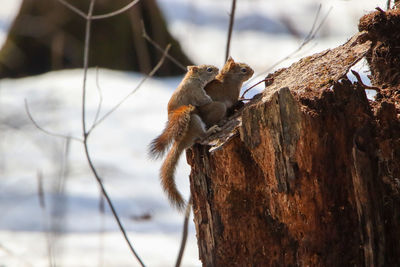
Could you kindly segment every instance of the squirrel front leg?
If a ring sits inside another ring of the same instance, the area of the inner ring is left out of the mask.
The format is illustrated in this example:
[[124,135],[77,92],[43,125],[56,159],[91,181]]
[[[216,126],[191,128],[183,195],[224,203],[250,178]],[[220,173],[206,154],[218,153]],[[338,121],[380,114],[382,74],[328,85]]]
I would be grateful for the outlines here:
[[204,94],[200,94],[196,99],[196,100],[195,106],[201,106],[209,104],[213,102],[212,98],[208,95],[206,93],[203,89]]

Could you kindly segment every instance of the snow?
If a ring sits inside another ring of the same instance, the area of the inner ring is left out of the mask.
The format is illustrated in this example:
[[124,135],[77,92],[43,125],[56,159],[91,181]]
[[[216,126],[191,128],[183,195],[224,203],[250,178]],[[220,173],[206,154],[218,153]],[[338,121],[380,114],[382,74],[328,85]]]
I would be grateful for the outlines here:
[[[48,131],[81,139],[82,70],[64,70],[26,78],[0,80],[0,266],[46,266],[53,257],[57,266],[139,266],[129,251],[108,208],[103,212],[100,208],[100,191],[89,169],[81,142],[47,135],[37,129],[28,118],[25,108],[25,100],[35,121]],[[182,77],[153,78],[146,81],[144,85],[93,131],[89,138],[89,149],[96,167],[118,211],[136,250],[148,266],[173,266],[179,247],[183,216],[171,208],[159,184],[158,172],[161,162],[149,160],[147,156],[147,145],[163,129],[166,118],[166,103]],[[259,73],[263,73],[275,63],[297,49],[312,25],[320,2],[315,0],[297,1],[290,0],[272,1],[253,0],[249,1],[238,1],[231,53],[235,60],[247,62]],[[226,32],[231,1],[158,0],[167,18],[171,32],[180,41],[183,48],[196,63],[207,63],[221,66],[225,54]],[[304,56],[341,44],[357,31],[357,19],[363,14],[377,6],[384,8],[387,1],[360,0],[346,1],[323,1],[319,22],[332,7],[326,22],[315,39],[300,52],[276,67],[286,66]],[[102,99],[100,117],[108,112],[137,86],[143,77],[141,74],[100,69],[97,76],[95,68],[88,72],[87,97],[87,124],[89,128],[96,116],[99,100]],[[0,12],[0,43],[3,41],[21,2],[16,0],[3,0]],[[199,266],[194,225],[191,221],[188,244],[183,261],[183,266]],[[190,170],[182,156],[176,176],[179,189],[187,199],[189,195],[188,175]],[[364,82],[368,84],[366,63],[361,62],[352,68],[360,73]],[[289,33],[282,18],[289,19],[301,36],[295,37]],[[43,185],[44,207],[40,205],[39,184]],[[262,85],[248,93],[248,98],[259,91]],[[247,87],[263,78],[258,78],[247,84]],[[100,88],[95,85],[98,76]]]

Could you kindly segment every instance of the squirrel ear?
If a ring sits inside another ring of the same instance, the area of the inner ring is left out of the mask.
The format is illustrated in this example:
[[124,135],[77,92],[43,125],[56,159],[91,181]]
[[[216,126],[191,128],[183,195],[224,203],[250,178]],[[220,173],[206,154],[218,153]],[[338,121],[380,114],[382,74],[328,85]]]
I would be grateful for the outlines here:
[[187,70],[189,71],[196,72],[198,69],[198,67],[196,66],[187,66]]
[[227,62],[226,64],[227,64],[229,70],[233,68],[235,65],[236,64],[232,58],[230,57]]

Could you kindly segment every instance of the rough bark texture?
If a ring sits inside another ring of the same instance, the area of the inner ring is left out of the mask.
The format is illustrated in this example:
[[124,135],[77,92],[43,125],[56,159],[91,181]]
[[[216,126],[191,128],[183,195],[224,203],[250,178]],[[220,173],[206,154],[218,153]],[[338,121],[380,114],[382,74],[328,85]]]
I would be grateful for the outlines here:
[[[20,10],[9,31],[6,41],[0,51],[0,78],[9,77],[17,77],[42,73],[47,71],[68,68],[81,68],[83,64],[83,51],[86,20],[79,16],[56,0],[23,0]],[[142,37],[142,21],[144,22],[148,35],[162,47],[166,47],[169,42],[172,46],[170,54],[184,65],[188,65],[192,63],[182,51],[178,43],[169,33],[164,19],[155,0],[145,0],[119,15],[114,17],[101,20],[94,20],[92,23],[89,65],[121,70],[139,71],[145,73],[149,73],[163,55]],[[116,10],[131,2],[131,0],[96,0],[94,10],[94,15],[105,14]],[[182,74],[184,71],[167,59],[166,61],[156,74],[161,76]],[[86,13],[88,9],[90,1],[76,0],[67,1]]]
[[[264,91],[225,122],[222,131],[206,140],[207,145],[197,145],[187,152],[187,159],[192,168],[190,177],[193,205],[200,257],[204,266],[400,266],[400,127],[399,78],[400,68],[392,69],[398,63],[400,42],[398,36],[400,11],[383,14],[377,11],[360,19],[360,32],[342,46],[303,59],[286,69],[280,70],[269,76],[274,79]],[[350,82],[346,76],[350,68],[363,57],[367,57],[372,73],[371,79],[379,90],[377,101],[369,101],[362,84]],[[385,25],[378,24],[385,29],[387,40],[383,41],[380,34],[372,34],[377,25],[365,28],[361,24],[373,24],[384,15]],[[377,49],[387,49],[386,65],[375,63],[380,61]],[[389,75],[382,75],[386,68],[391,71]]]

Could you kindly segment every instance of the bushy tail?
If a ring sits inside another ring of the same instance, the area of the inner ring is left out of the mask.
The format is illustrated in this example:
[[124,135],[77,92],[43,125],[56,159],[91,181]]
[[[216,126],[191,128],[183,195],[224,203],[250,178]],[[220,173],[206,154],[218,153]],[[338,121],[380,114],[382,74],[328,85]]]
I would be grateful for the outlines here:
[[180,107],[170,113],[166,126],[161,134],[150,143],[149,149],[149,153],[150,157],[157,159],[163,156],[165,152],[173,141],[181,138],[186,133],[189,126],[191,112],[196,108],[191,105],[186,105]]
[[165,128],[161,134],[150,143],[149,148],[149,156],[156,159],[162,157],[167,149],[174,139],[174,134],[171,130],[171,128],[169,122],[167,122],[167,124]]
[[177,142],[175,142],[172,147],[163,163],[160,171],[161,183],[164,190],[166,192],[171,203],[173,205],[179,210],[183,210],[185,206],[185,202],[181,195],[176,187],[174,174],[179,158],[181,154],[185,148]]

